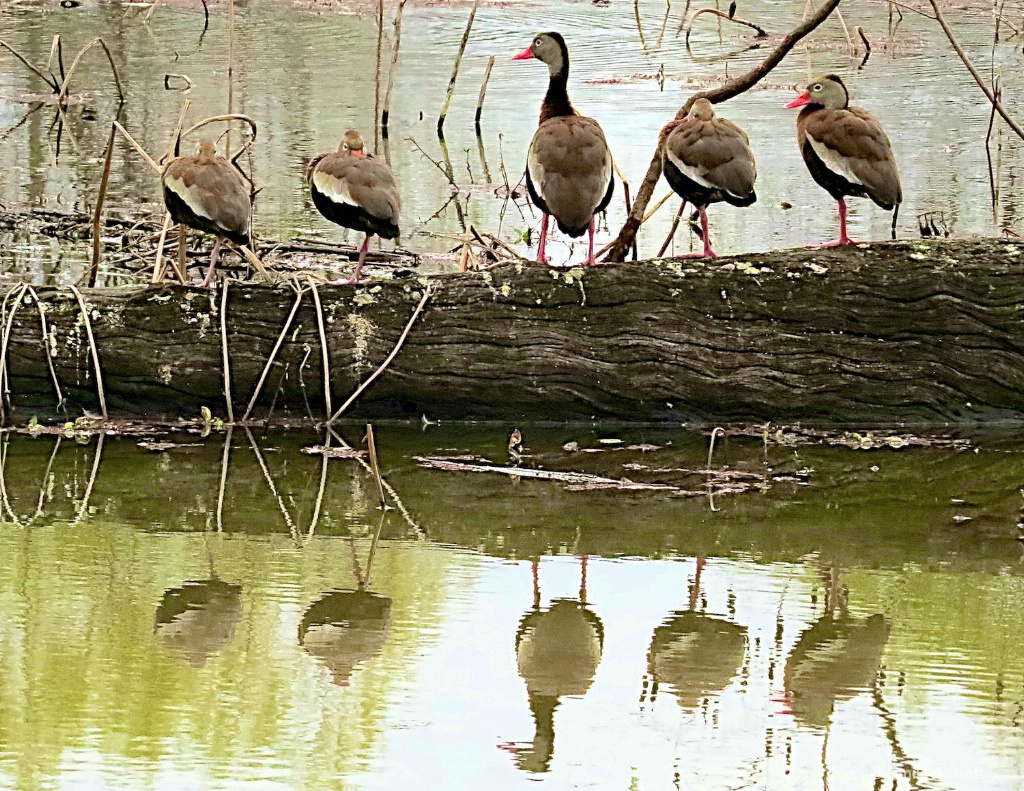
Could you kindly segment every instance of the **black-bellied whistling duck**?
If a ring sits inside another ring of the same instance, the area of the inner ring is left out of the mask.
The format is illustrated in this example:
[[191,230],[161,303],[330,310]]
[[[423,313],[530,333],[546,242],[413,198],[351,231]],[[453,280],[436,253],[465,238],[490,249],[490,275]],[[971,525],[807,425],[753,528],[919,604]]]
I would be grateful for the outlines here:
[[703,235],[703,257],[715,257],[710,241],[706,212],[707,204],[724,201],[736,206],[749,206],[755,202],[754,182],[756,178],[756,165],[747,135],[737,126],[728,120],[717,117],[711,102],[702,98],[695,101],[684,118],[670,123],[664,128],[665,141],[662,147],[663,169],[667,180],[674,191],[698,209]]
[[569,53],[563,37],[557,32],[539,33],[527,49],[515,56],[515,60],[536,58],[547,64],[549,69],[549,85],[541,109],[539,126],[530,144],[526,174],[527,186],[532,201],[543,213],[537,259],[538,263],[546,263],[546,241],[550,215],[554,217],[560,230],[573,238],[589,232],[587,265],[594,265],[594,217],[609,205],[614,189],[612,156],[601,127],[594,119],[581,116],[573,107],[568,96]]
[[390,168],[382,161],[364,152],[364,142],[358,131],[351,129],[346,131],[337,152],[318,155],[309,162],[306,173],[314,204],[325,218],[341,226],[363,232],[365,236],[354,275],[351,279],[342,282],[350,284],[359,283],[371,236],[376,235],[386,239],[396,239],[400,232],[398,224],[401,208],[401,201],[396,181]]
[[223,240],[227,239],[241,246],[250,246],[250,218],[252,206],[250,189],[238,169],[223,157],[217,156],[214,142],[202,139],[197,155],[179,157],[171,161],[165,169],[162,178],[164,200],[167,210],[175,222],[216,236],[208,271],[202,287],[210,286]]
[[840,221],[840,239],[820,246],[854,245],[847,233],[845,196],[868,197],[884,210],[893,211],[892,236],[894,240],[902,192],[898,170],[889,140],[877,119],[861,107],[849,107],[849,93],[840,76],[829,74],[814,80],[798,98],[787,104],[787,108],[803,107],[797,122],[798,141],[802,155],[814,180],[838,201]]

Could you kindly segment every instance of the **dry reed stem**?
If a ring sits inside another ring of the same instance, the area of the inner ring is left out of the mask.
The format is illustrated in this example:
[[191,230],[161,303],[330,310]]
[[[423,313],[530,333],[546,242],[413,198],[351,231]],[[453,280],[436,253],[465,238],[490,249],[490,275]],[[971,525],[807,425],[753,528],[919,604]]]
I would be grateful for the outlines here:
[[[228,72],[228,115],[233,114],[233,67],[234,45],[234,0],[229,0]],[[231,137],[231,129],[229,124],[226,134],[225,151],[230,159]]]
[[59,92],[60,88],[60,84],[55,80],[45,74],[39,69],[27,60],[25,56],[4,41],[0,39],[0,46],[8,50],[30,70],[48,84],[55,93]]
[[[481,127],[482,109],[491,73],[495,60],[495,56],[491,55],[488,60],[485,70],[484,76],[478,98],[475,114],[475,130],[478,137],[481,133]],[[485,165],[486,169],[486,162],[484,159]]]
[[[7,323],[7,306],[11,296],[26,284],[22,283],[13,286],[7,291],[0,307],[0,346],[6,345],[7,333],[5,327]],[[6,364],[0,367],[0,419],[4,417],[3,408],[3,399],[9,392],[9,383],[7,375]]]
[[101,257],[101,239],[100,226],[105,198],[109,181],[116,127],[112,125],[109,133],[104,160],[104,164],[94,213],[93,222],[92,260],[87,280],[87,286],[91,288],[95,286]]
[[719,436],[725,436],[725,430],[720,427],[716,427],[711,431],[706,473],[707,472],[711,472],[711,466],[716,437]]
[[643,217],[642,222],[647,222],[653,215],[659,211],[662,207],[675,193],[674,192],[670,192],[665,195],[650,209],[647,212]]
[[97,445],[92,467],[83,498],[81,506],[73,524],[78,524],[83,521],[86,514],[101,460],[105,435],[105,431],[100,431],[97,436]]
[[260,394],[271,367],[294,319],[305,293],[302,289],[299,289],[293,306],[285,321],[280,334],[268,358],[246,410],[242,418],[243,423],[248,419]]
[[394,40],[388,78],[388,82],[383,107],[381,113],[381,128],[384,139],[388,139],[388,130],[391,100],[395,79],[395,74],[399,57],[401,41],[401,28],[402,16],[406,0],[400,0],[397,9],[393,25],[394,29]]
[[372,539],[366,563],[365,582],[367,586],[370,584],[373,563],[378,546],[384,523],[386,517],[386,513],[382,513],[377,529]]
[[57,398],[57,410],[61,409],[64,404],[64,398],[60,387],[51,352],[49,342],[49,329],[45,314],[45,311],[34,288],[28,284],[28,291],[34,300],[39,312],[43,345],[47,363],[55,389]]
[[227,315],[229,278],[224,278],[220,309],[220,323],[222,347],[222,364],[226,410],[229,424],[234,424],[233,401],[231,383],[231,371],[227,330]]
[[119,75],[111,53],[105,42],[100,38],[95,38],[82,48],[76,55],[59,89],[58,96],[58,103],[64,103],[67,99],[71,78],[82,57],[98,43],[103,49],[111,68],[120,105],[124,103],[124,95]]
[[70,284],[69,287],[75,295],[78,301],[82,314],[95,370],[101,415],[105,421],[108,417],[101,366],[98,350],[92,328],[88,308],[83,296],[76,286]]
[[443,106],[438,118],[437,127],[437,136],[443,139],[443,126],[449,109],[461,63],[462,58],[467,45],[480,0],[474,0],[464,33],[454,63]]
[[333,424],[348,408],[384,371],[397,355],[404,343],[412,327],[422,311],[427,301],[433,293],[433,286],[428,285],[424,289],[422,297],[410,317],[410,318],[392,350],[379,367],[361,384],[329,419],[328,425]]
[[366,439],[369,453],[368,453],[371,466],[378,488],[380,499],[381,508],[385,510],[388,508],[383,485],[376,449],[375,437],[372,424],[367,424],[366,429]]
[[186,115],[191,103],[191,99],[185,99],[182,104],[177,122],[167,152],[161,157],[160,162],[165,163],[174,157],[178,155],[181,135]]
[[311,288],[316,311],[318,329],[321,345],[321,350],[323,369],[323,385],[326,413],[325,415],[329,420],[333,410],[331,392],[330,356],[327,343],[325,323],[322,305],[317,284],[311,284]]
[[120,123],[116,119],[113,123],[115,127],[126,139],[129,143],[145,160],[156,173],[161,176],[163,175],[163,169],[134,139]]
[[223,532],[223,510],[231,447],[233,427],[228,425],[225,438],[221,464],[221,473],[218,492],[218,497],[216,511],[216,523],[218,533]]
[[383,41],[384,0],[378,0],[378,5],[376,13],[378,27],[375,68],[374,143],[374,153],[378,155],[380,148],[381,114],[380,116],[381,101],[380,84]]
[[847,41],[849,49],[855,54],[857,49],[854,43],[844,18],[840,9],[836,8],[836,15],[843,29],[845,37]]
[[182,284],[186,284],[187,280],[187,227],[182,223],[178,223],[178,239],[177,256],[174,264],[176,272]]
[[709,8],[703,8],[694,12],[685,25],[685,43],[689,49],[689,41],[694,21],[699,17],[705,14],[711,14],[727,21],[742,25],[755,30],[759,38],[767,37],[767,33],[763,28],[756,24],[735,16],[730,17],[725,13],[717,9]]
[[[2,372],[4,385],[3,391],[0,395],[0,420],[6,417],[5,405],[9,402],[9,377],[7,367],[7,360],[12,326],[18,308],[28,287],[28,283],[23,283],[19,286],[15,286],[7,296],[17,288],[18,292],[4,327],[2,342],[2,348],[0,348],[0,372]],[[6,310],[7,297],[4,298],[4,309]]]
[[154,284],[162,281],[164,268],[162,264],[163,258],[163,252],[167,233],[172,222],[172,218],[170,213],[165,213],[163,224],[158,240],[157,246],[157,250],[151,282]]
[[[322,507],[327,483],[329,465],[329,458],[327,454],[322,454],[321,472],[319,485],[310,524],[305,537],[307,543],[312,539],[322,511]],[[325,436],[324,448],[330,448],[331,433],[328,431]]]

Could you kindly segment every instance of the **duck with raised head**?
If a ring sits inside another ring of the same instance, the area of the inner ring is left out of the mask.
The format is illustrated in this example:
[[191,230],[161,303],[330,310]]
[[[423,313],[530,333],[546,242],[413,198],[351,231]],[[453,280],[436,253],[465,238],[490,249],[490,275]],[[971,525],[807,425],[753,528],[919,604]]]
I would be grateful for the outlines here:
[[684,201],[692,203],[699,213],[703,236],[703,257],[717,257],[710,243],[706,209],[709,204],[724,201],[736,206],[746,207],[755,202],[756,163],[746,134],[735,124],[717,116],[710,101],[702,97],[695,101],[684,118],[670,122],[662,131],[664,143],[662,147],[663,171],[670,186]]
[[217,156],[215,144],[211,140],[205,139],[200,142],[197,154],[175,158],[166,167],[162,176],[163,197],[168,212],[176,223],[215,235],[216,239],[203,287],[210,286],[223,240],[227,239],[241,246],[250,246],[250,218],[252,207],[251,193],[248,185],[238,169],[224,157]]
[[362,283],[360,276],[367,254],[370,238],[375,235],[385,239],[396,239],[400,233],[398,223],[401,210],[401,200],[394,175],[386,163],[364,152],[364,143],[359,131],[352,129],[346,131],[337,151],[316,156],[308,163],[306,176],[315,206],[325,218],[344,227],[365,233],[353,278],[335,283],[355,284]]
[[903,197],[898,169],[889,139],[878,120],[863,108],[849,106],[849,93],[842,79],[833,73],[816,78],[798,98],[787,104],[787,108],[802,108],[797,121],[798,144],[805,162],[814,180],[838,201],[840,224],[840,238],[819,246],[826,247],[856,244],[847,234],[847,196],[868,197],[884,210],[893,212],[891,237],[895,239],[898,211]]
[[537,34],[527,49],[515,56],[515,61],[536,58],[548,65],[549,85],[541,107],[539,126],[530,144],[526,173],[527,186],[532,202],[543,212],[537,259],[538,263],[547,263],[546,244],[549,220],[553,216],[560,230],[573,238],[589,233],[586,265],[595,265],[594,250],[595,215],[607,207],[613,194],[614,182],[612,156],[602,129],[596,120],[580,115],[568,98],[569,53],[564,39],[557,31]]

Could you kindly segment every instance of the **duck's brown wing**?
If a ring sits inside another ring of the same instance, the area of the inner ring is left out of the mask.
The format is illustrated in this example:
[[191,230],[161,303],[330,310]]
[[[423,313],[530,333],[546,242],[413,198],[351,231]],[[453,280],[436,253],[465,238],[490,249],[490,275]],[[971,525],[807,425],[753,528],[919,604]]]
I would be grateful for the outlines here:
[[902,202],[902,192],[898,170],[889,139],[878,121],[870,113],[860,108],[853,107],[839,110],[823,109],[801,115],[798,124],[801,134],[825,167],[853,184],[861,186],[866,194],[882,207],[890,209]]
[[391,171],[385,163],[372,157],[355,157],[338,154],[330,154],[319,160],[312,173],[311,181],[318,191],[330,200],[358,208],[379,222],[398,226],[401,208],[401,201],[397,184]]
[[538,128],[531,143],[528,158],[528,176],[533,189],[542,202],[541,207],[555,217],[563,231],[576,237],[586,231],[594,214],[606,205],[613,174],[612,156],[601,127],[595,120],[580,116],[561,116],[546,120]]
[[249,187],[236,168],[222,157],[188,156],[173,160],[166,168],[162,179],[165,193],[169,191],[186,206],[200,220],[207,220],[215,228],[205,228],[213,232],[219,232],[236,240],[248,237],[251,203]]
[[738,126],[724,119],[699,120],[688,117],[680,121],[668,136],[665,145],[665,156],[685,176],[707,190],[720,192],[737,200],[745,201],[753,194],[756,177],[756,163],[746,135]]

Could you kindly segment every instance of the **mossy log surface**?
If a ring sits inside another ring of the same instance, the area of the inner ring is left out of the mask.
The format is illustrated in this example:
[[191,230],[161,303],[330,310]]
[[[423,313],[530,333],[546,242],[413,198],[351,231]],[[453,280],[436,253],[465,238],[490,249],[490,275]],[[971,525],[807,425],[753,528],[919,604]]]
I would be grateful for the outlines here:
[[[444,419],[653,421],[806,420],[836,423],[970,423],[1024,419],[1024,245],[1000,240],[887,243],[840,250],[789,250],[708,261],[664,260],[571,270],[511,265],[480,272],[388,281],[368,286],[321,287],[335,408],[388,357],[428,283],[434,291],[396,359],[346,414],[354,418],[406,417]],[[204,405],[220,416],[226,414],[221,361],[220,291],[165,286],[86,291],[111,416],[196,417]],[[291,288],[232,283],[226,315],[236,418],[242,414],[297,295]],[[306,294],[269,375],[253,417],[324,417],[321,347],[313,299]],[[96,382],[78,302],[67,289],[39,288],[50,328],[49,346],[71,416],[97,409]],[[7,365],[14,420],[55,413],[55,393],[44,353],[38,311],[27,295],[12,323]]]

